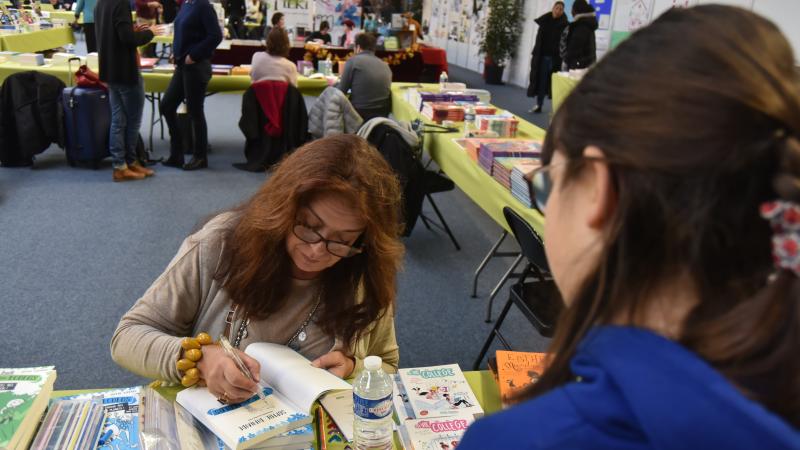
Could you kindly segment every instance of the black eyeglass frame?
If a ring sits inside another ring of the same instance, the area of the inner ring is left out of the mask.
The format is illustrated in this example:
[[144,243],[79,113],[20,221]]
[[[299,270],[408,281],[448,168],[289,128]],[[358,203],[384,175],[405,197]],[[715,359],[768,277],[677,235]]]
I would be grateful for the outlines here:
[[[302,241],[309,244],[315,244],[321,242],[325,242],[325,247],[327,252],[334,256],[342,258],[348,258],[363,253],[364,249],[364,245],[362,242],[363,234],[359,237],[353,245],[352,245],[339,241],[327,239],[318,232],[306,224],[300,222],[296,222],[292,229],[293,234]],[[317,236],[317,240],[309,240],[303,237],[298,231],[298,227],[302,227]],[[339,254],[331,250],[331,244],[335,244],[347,248],[347,255]]]

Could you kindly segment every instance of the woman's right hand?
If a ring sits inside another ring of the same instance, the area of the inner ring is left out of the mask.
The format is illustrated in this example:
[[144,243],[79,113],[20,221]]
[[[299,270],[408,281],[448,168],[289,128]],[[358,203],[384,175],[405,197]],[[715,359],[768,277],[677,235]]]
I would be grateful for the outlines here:
[[[210,392],[216,397],[226,399],[229,404],[239,403],[253,396],[258,391],[258,385],[240,371],[236,364],[219,345],[207,345],[202,347],[203,357],[197,362],[197,367]],[[235,350],[245,364],[257,380],[260,376],[260,364],[254,359],[239,350]]]

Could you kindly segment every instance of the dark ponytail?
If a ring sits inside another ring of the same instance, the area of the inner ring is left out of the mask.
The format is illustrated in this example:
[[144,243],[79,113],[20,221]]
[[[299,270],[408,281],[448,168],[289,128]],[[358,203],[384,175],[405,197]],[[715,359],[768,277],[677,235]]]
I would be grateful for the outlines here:
[[634,324],[647,308],[653,288],[679,274],[687,275],[700,302],[691,310],[675,338],[721,372],[743,392],[795,426],[800,426],[800,280],[794,272],[775,268],[772,253],[772,228],[758,213],[762,203],[781,199],[800,204],[800,83],[791,47],[774,24],[744,9],[714,5],[671,11],[637,32],[593,67],[556,112],[544,144],[543,162],[549,162],[555,150],[567,157],[565,184],[579,171],[584,148],[595,145],[605,152],[616,192],[616,210],[605,233],[605,244],[596,267],[585,280],[558,323],[551,347],[552,361],[540,380],[522,394],[522,398],[536,397],[571,380],[569,363],[589,328],[626,316]]

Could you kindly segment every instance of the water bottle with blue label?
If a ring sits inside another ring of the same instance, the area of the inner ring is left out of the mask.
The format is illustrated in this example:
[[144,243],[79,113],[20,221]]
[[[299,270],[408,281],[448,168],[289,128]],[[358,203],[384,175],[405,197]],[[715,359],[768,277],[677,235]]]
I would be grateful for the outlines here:
[[393,438],[393,404],[392,399],[393,391],[391,377],[382,370],[382,359],[377,356],[368,356],[364,361],[364,369],[355,381],[353,385],[354,415],[354,444],[356,450],[387,450],[392,448]]

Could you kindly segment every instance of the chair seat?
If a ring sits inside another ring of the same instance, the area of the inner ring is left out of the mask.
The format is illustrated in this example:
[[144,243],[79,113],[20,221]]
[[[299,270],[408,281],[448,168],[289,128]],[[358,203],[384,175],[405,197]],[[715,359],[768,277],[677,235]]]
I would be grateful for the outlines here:
[[563,301],[557,288],[552,280],[534,281],[514,284],[509,291],[512,300],[541,335],[545,337],[552,337],[555,325],[563,308]]
[[438,173],[426,169],[424,176],[425,192],[428,194],[450,191],[455,188],[454,182],[448,178]]

